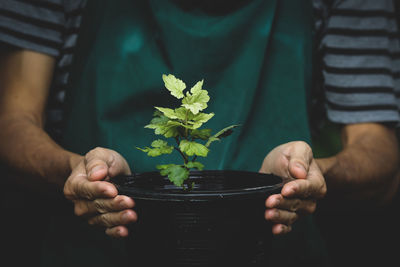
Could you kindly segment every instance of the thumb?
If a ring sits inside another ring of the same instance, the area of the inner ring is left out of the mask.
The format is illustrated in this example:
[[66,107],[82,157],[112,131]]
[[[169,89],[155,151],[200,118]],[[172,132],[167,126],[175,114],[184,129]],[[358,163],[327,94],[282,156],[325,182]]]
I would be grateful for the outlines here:
[[130,169],[125,159],[121,155],[114,151],[109,149],[101,148],[96,148],[87,153],[85,157],[86,172],[88,175],[88,179],[94,181],[101,180],[121,174],[130,174]]
[[306,179],[309,169],[311,163],[313,158],[313,154],[311,149],[309,145],[305,142],[299,141],[300,142],[295,142],[291,148],[289,156],[289,171],[290,175],[294,178],[301,179]]

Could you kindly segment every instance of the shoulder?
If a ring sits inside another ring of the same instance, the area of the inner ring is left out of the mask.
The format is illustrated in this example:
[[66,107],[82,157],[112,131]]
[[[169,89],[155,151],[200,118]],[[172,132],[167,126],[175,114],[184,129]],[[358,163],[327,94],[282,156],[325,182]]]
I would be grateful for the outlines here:
[[70,0],[68,1],[62,0],[3,0],[0,3],[0,41],[20,48],[32,50],[53,56],[58,56],[64,41],[64,36],[69,25],[75,14],[80,13],[86,1],[84,0]]
[[399,33],[394,4],[393,0],[383,0],[379,1],[373,0],[338,0],[332,2],[321,41],[322,61],[322,68],[328,116],[332,121],[342,123],[375,122],[393,122],[398,123],[400,119],[399,111],[400,83],[400,44]]

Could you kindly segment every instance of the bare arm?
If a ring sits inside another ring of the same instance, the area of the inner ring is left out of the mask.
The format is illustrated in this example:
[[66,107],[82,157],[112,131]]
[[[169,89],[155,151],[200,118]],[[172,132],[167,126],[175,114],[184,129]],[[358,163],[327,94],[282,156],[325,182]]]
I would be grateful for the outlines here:
[[9,166],[14,170],[18,170],[18,175],[13,176],[18,182],[32,186],[36,185],[51,184],[61,189],[72,168],[79,161],[80,156],[64,150],[57,144],[43,131],[44,121],[44,111],[51,81],[55,62],[54,58],[46,55],[26,50],[8,49],[1,55],[0,64],[0,155],[0,160]]
[[56,186],[70,200],[74,203],[76,215],[84,217],[89,223],[104,226],[108,235],[119,237],[128,235],[128,229],[124,226],[136,220],[136,213],[131,209],[134,205],[133,200],[128,197],[119,195],[114,185],[103,180],[121,173],[130,173],[129,167],[124,159],[117,152],[98,148],[88,153],[84,157],[65,150],[51,139],[43,129],[44,125],[44,112],[54,68],[55,61],[52,57],[31,51],[14,49],[1,54],[0,64],[0,160],[17,173],[13,177],[17,182],[28,186],[33,190],[49,194],[55,194],[48,185]]
[[303,214],[309,214],[315,212],[317,200],[322,200],[322,207],[328,210],[337,209],[341,210],[352,208],[378,206],[387,202],[395,195],[398,185],[398,179],[397,172],[399,156],[397,140],[394,130],[386,127],[382,124],[370,123],[346,125],[342,131],[342,137],[343,147],[342,151],[333,157],[314,160],[310,147],[305,142],[292,142],[279,146],[270,152],[265,159],[260,171],[275,173],[284,177],[291,177],[295,179],[285,184],[280,194],[271,195],[266,201],[266,209],[265,218],[273,222],[273,234],[280,234],[289,232],[293,223]]
[[381,124],[375,123],[359,123],[344,126],[342,130],[342,143],[343,147],[342,151],[333,157],[317,159],[317,163],[324,175],[328,188],[327,201],[337,207],[344,205],[337,205],[340,203],[347,205],[352,204],[357,205],[358,201],[362,201],[368,204],[381,204],[390,200],[396,192],[398,184],[398,180],[396,176],[399,160],[398,144],[395,131]]

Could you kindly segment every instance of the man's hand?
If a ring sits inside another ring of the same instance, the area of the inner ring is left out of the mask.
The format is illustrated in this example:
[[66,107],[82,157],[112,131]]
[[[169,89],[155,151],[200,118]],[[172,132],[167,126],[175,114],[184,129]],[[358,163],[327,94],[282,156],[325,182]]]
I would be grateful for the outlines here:
[[325,196],[326,192],[326,184],[323,176],[313,157],[312,151],[310,147],[307,143],[300,141],[291,142],[278,146],[269,153],[264,160],[260,172],[265,173],[271,173],[289,179],[282,189],[280,194],[271,195],[266,201],[266,207],[265,218],[273,222],[273,226],[272,230],[273,234],[283,234],[291,231],[291,225],[298,219],[300,215],[313,213],[316,208],[316,200]]
[[128,235],[128,228],[124,226],[137,220],[137,215],[132,209],[134,206],[134,201],[127,196],[119,195],[115,186],[107,181],[112,177],[122,174],[131,174],[129,166],[123,157],[115,151],[103,148],[96,148],[87,153],[72,171],[65,184],[64,189],[64,194],[68,200],[73,201],[76,215],[87,218],[89,224],[97,225],[106,227],[106,234],[115,237],[124,237]]

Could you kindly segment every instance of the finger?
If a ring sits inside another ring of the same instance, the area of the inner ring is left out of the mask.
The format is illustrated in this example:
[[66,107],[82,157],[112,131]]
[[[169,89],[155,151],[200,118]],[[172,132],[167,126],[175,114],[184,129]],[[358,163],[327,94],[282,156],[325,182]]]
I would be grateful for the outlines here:
[[309,172],[306,179],[297,179],[287,183],[282,187],[281,193],[284,197],[291,198],[313,198],[318,199],[323,197],[326,193],[326,184],[324,178],[318,168],[315,162],[312,162]]
[[129,233],[128,229],[124,226],[117,226],[115,227],[107,228],[105,232],[106,232],[106,234],[112,237],[116,238],[120,238],[125,237],[129,235]]
[[289,173],[288,168],[289,161],[287,156],[283,153],[281,151],[282,146],[279,146],[269,153],[265,158],[263,162],[259,171],[259,172],[264,173],[272,173],[281,177],[290,177]]
[[288,152],[286,152],[289,159],[289,172],[291,177],[299,179],[306,179],[309,168],[313,158],[313,154],[311,148],[307,143],[300,141],[294,143],[294,145],[290,146]]
[[272,233],[275,235],[280,235],[288,233],[293,229],[291,228],[293,227],[282,224],[277,224],[273,225],[272,229]]
[[101,148],[95,148],[87,153],[85,156],[85,163],[86,173],[88,174],[88,178],[91,180],[100,180],[105,179],[108,175],[108,162],[110,162],[113,160],[109,153],[105,149]]
[[316,205],[316,200],[308,199],[299,199],[297,198],[293,199],[283,198],[278,201],[274,201],[274,199],[269,201],[267,199],[266,207],[270,209],[276,208],[277,209],[285,210],[302,214],[309,214],[313,213],[316,209],[317,203]]
[[97,180],[104,179],[108,177],[113,177],[120,174],[131,174],[129,166],[126,161],[121,155],[114,151],[109,149],[101,148],[96,148],[88,152],[85,156],[86,170],[89,180]]
[[107,227],[109,228],[121,225],[126,225],[130,223],[135,222],[137,219],[137,213],[132,210],[128,209],[123,211],[106,213],[95,216],[87,221],[92,225],[97,225]]
[[114,151],[112,151],[113,156],[113,160],[110,162],[109,167],[109,173],[110,177],[114,177],[118,175],[130,175],[131,173],[131,169],[130,171],[129,165],[123,157],[119,154]]
[[259,172],[266,173],[273,173],[279,176],[286,178],[305,178],[311,161],[313,157],[311,148],[306,142],[300,141],[294,141],[279,146],[272,150],[267,156],[264,160]]
[[280,194],[275,194],[270,196],[266,199],[265,206],[268,208],[274,208],[278,207],[280,203],[283,199],[282,195]]
[[117,196],[118,192],[115,186],[109,182],[101,181],[96,181],[92,182],[87,180],[87,178],[83,178],[82,180],[71,185],[71,199],[79,199],[83,198],[89,200],[100,198],[111,198]]
[[78,216],[84,216],[97,214],[101,214],[109,212],[121,211],[127,209],[133,208],[135,204],[131,198],[121,195],[119,195],[114,198],[110,198],[90,200],[79,200],[75,201],[75,214]]
[[273,208],[275,209],[267,209],[265,212],[265,219],[274,223],[276,223],[288,225],[292,225],[298,218],[299,217],[297,213],[285,210],[277,209]]
[[99,180],[103,180],[107,178],[108,174],[108,166],[106,162],[100,159],[93,159],[91,160],[87,160],[86,163],[86,171],[89,179],[93,181]]

